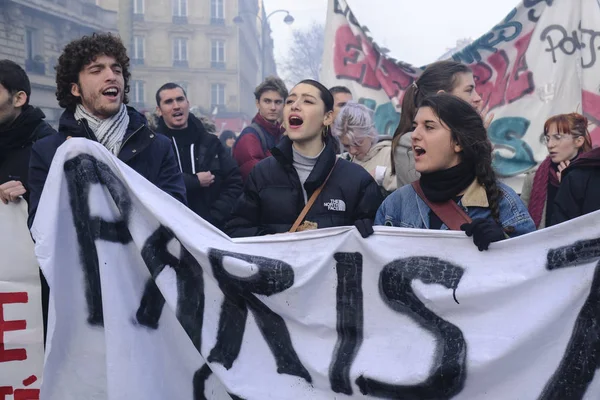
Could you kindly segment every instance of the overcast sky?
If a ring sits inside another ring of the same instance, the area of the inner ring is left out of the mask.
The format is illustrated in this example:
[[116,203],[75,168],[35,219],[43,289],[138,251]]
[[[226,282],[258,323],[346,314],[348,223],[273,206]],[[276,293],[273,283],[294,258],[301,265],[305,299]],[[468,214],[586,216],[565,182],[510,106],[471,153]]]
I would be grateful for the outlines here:
[[[372,36],[377,43],[392,50],[390,55],[397,59],[418,66],[434,61],[448,49],[455,47],[457,40],[469,37],[475,39],[488,31],[505,17],[519,2],[518,0],[347,0],[353,12],[361,25],[366,25],[370,30]],[[278,62],[286,53],[286,43],[290,42],[291,29],[309,26],[313,20],[325,24],[327,5],[327,0],[264,0],[267,13],[280,9],[286,9],[294,16],[295,22],[291,27],[282,22],[286,14],[280,13],[274,15],[269,19],[275,43],[275,57]]]

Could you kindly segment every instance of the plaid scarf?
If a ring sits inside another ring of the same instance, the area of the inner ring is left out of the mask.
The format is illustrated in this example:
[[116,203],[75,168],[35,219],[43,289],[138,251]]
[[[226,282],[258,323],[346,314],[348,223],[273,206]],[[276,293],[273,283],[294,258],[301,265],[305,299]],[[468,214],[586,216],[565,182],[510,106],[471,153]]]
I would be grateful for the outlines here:
[[96,117],[91,114],[80,104],[78,104],[75,111],[75,119],[80,120],[85,119],[97,140],[113,154],[118,156],[129,122],[129,116],[127,112],[126,106],[122,104],[119,112],[109,118],[103,120]]

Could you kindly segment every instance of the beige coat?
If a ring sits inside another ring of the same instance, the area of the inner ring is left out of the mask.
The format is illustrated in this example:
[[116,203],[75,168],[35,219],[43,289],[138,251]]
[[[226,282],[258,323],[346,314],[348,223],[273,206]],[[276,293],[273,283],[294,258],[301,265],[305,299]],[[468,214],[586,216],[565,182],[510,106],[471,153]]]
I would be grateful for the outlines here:
[[412,132],[408,132],[402,136],[395,150],[394,155],[397,186],[398,188],[411,183],[419,179],[420,175],[415,169],[414,157],[412,149]]
[[359,160],[354,157],[350,159],[352,162],[362,166],[364,168],[375,178],[379,186],[383,187],[386,191],[391,192],[397,188],[396,180],[396,176],[392,174],[391,161],[391,146],[392,142],[389,140],[383,140],[373,145],[363,160]]

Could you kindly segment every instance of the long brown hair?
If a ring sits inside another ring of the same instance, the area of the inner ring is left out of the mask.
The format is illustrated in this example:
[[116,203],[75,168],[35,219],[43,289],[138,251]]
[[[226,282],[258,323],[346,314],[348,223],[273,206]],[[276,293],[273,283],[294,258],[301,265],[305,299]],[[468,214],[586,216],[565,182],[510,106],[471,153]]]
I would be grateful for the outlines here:
[[466,65],[452,60],[445,60],[430,64],[423,72],[417,80],[405,91],[402,102],[400,122],[393,136],[391,158],[392,156],[392,172],[395,173],[395,167],[394,152],[402,136],[406,133],[412,131],[412,123],[416,114],[417,109],[424,98],[435,94],[441,90],[449,93],[454,90],[459,81],[460,74],[468,73],[472,73],[471,69]]
[[[478,183],[485,188],[491,215],[498,225],[503,226],[500,217],[500,209],[499,205],[502,195],[501,190],[498,186],[495,172],[492,167],[492,145],[481,117],[477,111],[470,104],[455,96],[445,93],[426,97],[419,107],[430,107],[435,114],[450,130],[452,139],[461,146],[462,150],[460,154],[462,162],[473,164]],[[509,233],[513,231],[515,227],[505,227],[504,231]]]

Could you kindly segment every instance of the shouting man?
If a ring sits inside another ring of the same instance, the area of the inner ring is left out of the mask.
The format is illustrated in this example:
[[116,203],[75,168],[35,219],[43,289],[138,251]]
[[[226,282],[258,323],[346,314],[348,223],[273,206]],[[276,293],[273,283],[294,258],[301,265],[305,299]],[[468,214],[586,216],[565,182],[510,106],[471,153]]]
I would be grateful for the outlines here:
[[30,165],[30,188],[31,186],[29,225],[31,226],[53,157],[58,147],[69,137],[80,137],[99,142],[113,154],[162,190],[184,203],[186,199],[184,183],[169,141],[166,137],[155,133],[147,127],[147,122],[144,116],[134,109],[126,106],[130,75],[128,58],[125,47],[119,38],[109,33],[103,34],[94,34],[90,36],[85,36],[68,44],[58,60],[56,79],[57,88],[56,95],[60,106],[66,109],[60,118],[59,133],[36,142],[32,150]]
[[242,190],[242,179],[237,165],[219,139],[216,135],[208,133],[201,121],[190,113],[190,105],[185,90],[180,86],[174,83],[166,83],[156,92],[157,111],[159,118],[157,131],[162,133],[171,139],[180,169],[183,174],[189,207],[197,214],[218,228],[222,228],[229,218],[234,205]]

